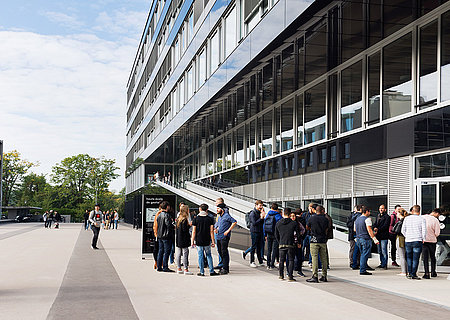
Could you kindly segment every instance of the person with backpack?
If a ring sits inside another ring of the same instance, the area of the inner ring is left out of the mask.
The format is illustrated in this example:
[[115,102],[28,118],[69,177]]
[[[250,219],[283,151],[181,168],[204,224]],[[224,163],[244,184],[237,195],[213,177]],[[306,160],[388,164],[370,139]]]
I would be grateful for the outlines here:
[[391,244],[391,254],[392,266],[396,267],[400,267],[396,261],[397,255],[397,248],[396,244],[397,236],[393,231],[394,224],[395,225],[398,221],[398,214],[402,208],[401,205],[396,204],[398,205],[395,205],[393,213],[390,215],[389,236],[389,240]]
[[261,249],[263,233],[263,227],[265,215],[266,215],[264,209],[263,205],[263,201],[259,200],[256,200],[254,209],[250,213],[249,220],[250,218],[250,229],[252,244],[250,253],[251,257],[250,266],[254,268],[258,266],[255,263],[255,251],[257,256],[258,260],[260,266],[263,265],[263,257],[261,253]]
[[278,205],[274,202],[271,207],[264,220],[263,229],[265,238],[267,239],[267,269],[270,270],[275,268],[275,259],[277,259],[279,255],[278,247],[278,243],[275,237],[275,226],[278,221],[282,219],[281,215],[278,211]]

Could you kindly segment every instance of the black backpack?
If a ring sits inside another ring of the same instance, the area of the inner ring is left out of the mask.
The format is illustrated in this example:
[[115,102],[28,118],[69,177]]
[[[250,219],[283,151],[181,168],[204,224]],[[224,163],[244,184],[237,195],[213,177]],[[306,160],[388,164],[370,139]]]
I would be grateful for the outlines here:
[[253,210],[245,214],[245,220],[247,228],[250,229],[250,214],[251,214]]
[[265,233],[268,233],[273,234],[275,230],[275,224],[276,222],[275,215],[266,215],[266,217],[264,221],[264,229]]

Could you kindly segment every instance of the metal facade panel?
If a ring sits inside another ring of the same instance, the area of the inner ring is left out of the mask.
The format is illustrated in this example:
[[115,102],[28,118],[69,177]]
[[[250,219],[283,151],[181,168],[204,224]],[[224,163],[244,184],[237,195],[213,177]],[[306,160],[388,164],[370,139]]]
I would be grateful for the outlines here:
[[300,197],[301,195],[301,177],[300,175],[298,176],[288,177],[284,179],[284,197]]
[[266,182],[259,182],[261,183],[257,183],[253,186],[255,186],[255,189],[254,198],[264,200],[266,200]]
[[412,206],[411,200],[412,200],[413,187],[412,166],[412,158],[409,156],[390,159],[389,162],[389,196],[388,200],[389,208],[388,207],[389,213],[393,212],[395,205],[399,204],[400,205],[407,210]]
[[318,173],[305,174],[303,177],[303,196],[309,197],[312,196],[323,195],[324,193],[324,172],[316,172]]
[[254,197],[253,192],[253,185],[251,184],[247,184],[242,187],[243,189],[243,193],[244,195],[252,198]]
[[268,194],[269,200],[277,200],[282,198],[282,179],[278,179],[276,180],[268,181]]
[[329,170],[326,174],[326,195],[334,195],[347,194],[351,194],[352,190],[352,167],[347,167],[343,168]]
[[378,191],[387,191],[388,187],[388,163],[386,159],[381,161],[373,162],[367,164],[363,164],[354,166],[354,193],[372,193]]

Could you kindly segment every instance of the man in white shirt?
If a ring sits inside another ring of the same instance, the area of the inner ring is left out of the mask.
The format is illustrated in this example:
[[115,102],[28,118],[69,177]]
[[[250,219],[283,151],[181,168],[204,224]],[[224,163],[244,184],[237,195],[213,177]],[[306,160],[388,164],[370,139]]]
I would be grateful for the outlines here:
[[426,238],[426,223],[422,216],[420,216],[420,206],[415,204],[412,208],[411,215],[407,216],[404,220],[402,226],[402,233],[405,238],[405,243],[407,266],[407,278],[409,279],[420,280],[421,278],[417,276],[417,271],[419,263],[419,259],[423,248],[423,243]]
[[429,259],[431,262],[431,277],[437,277],[436,268],[436,255],[435,257],[436,249],[437,238],[440,234],[440,224],[438,219],[441,212],[440,208],[436,208],[429,214],[422,216],[426,222],[426,226],[427,230],[426,238],[423,244],[423,257],[424,269],[425,275],[424,273],[423,279],[430,279]]

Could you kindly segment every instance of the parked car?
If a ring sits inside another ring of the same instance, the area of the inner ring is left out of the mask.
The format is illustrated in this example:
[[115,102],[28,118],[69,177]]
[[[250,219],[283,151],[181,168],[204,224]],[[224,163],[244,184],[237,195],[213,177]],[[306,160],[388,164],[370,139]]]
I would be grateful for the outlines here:
[[37,215],[35,215],[30,213],[28,214],[20,215],[16,216],[15,221],[16,222],[38,222],[43,220],[41,216]]

